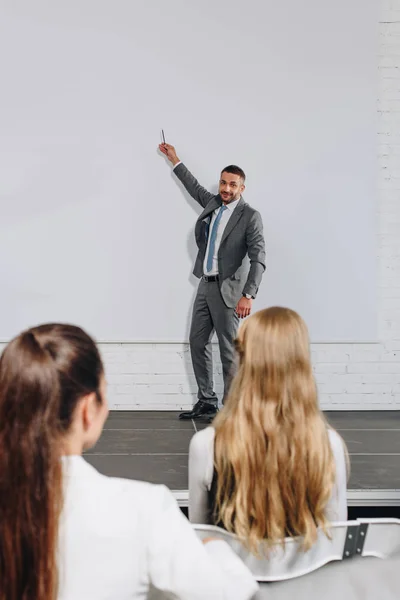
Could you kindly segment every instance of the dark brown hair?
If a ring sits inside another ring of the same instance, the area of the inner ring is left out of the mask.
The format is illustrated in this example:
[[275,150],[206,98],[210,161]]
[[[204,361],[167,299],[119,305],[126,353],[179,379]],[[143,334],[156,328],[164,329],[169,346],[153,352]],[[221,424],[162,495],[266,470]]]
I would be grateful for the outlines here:
[[84,395],[95,392],[100,403],[99,390],[103,368],[99,353],[93,340],[80,328],[68,325],[48,324],[25,331],[9,343],[0,358],[0,600],[54,600],[57,595],[57,563],[58,523],[62,505],[61,438],[70,427],[76,404]]
[[240,176],[242,179],[244,183],[246,179],[246,176],[243,170],[239,167],[235,165],[230,165],[226,167],[221,171],[221,176],[224,172]]

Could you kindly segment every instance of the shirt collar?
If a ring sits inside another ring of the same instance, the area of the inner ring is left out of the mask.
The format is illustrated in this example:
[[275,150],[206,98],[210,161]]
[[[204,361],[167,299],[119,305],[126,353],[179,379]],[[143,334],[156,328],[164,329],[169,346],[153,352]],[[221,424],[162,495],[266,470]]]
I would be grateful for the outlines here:
[[240,201],[241,198],[239,198],[239,199],[232,202],[227,205],[225,205],[227,209],[228,209],[232,212],[236,207]]

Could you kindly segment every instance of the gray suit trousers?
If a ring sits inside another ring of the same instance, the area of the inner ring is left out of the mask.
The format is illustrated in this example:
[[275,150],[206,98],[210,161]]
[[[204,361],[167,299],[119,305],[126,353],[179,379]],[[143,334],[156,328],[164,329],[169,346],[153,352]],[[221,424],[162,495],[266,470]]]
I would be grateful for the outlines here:
[[206,282],[201,278],[195,300],[193,310],[191,327],[189,340],[193,367],[198,387],[198,399],[217,404],[218,400],[214,390],[213,377],[213,368],[211,340],[215,330],[218,340],[223,371],[224,387],[224,395],[223,402],[228,392],[235,368],[235,352],[234,343],[239,323],[239,318],[236,314],[234,308],[227,307],[222,297],[218,282]]

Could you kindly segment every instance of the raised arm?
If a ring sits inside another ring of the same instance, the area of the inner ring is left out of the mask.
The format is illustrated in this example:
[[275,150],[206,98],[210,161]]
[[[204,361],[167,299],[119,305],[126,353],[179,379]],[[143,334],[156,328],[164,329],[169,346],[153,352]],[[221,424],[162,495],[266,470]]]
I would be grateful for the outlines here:
[[175,175],[176,175],[192,198],[198,202],[203,208],[216,196],[202,187],[196,179],[179,159],[173,146],[169,144],[160,144],[159,147],[160,151],[166,156],[173,166]]

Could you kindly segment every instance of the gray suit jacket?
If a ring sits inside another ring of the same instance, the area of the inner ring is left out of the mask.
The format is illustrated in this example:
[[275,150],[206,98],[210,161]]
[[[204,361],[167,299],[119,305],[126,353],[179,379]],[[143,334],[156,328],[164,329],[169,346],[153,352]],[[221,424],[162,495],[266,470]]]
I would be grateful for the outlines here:
[[[227,224],[222,237],[218,255],[218,263],[221,293],[225,303],[229,308],[234,308],[242,295],[247,294],[256,297],[265,267],[265,246],[262,219],[260,213],[252,208],[241,198]],[[203,188],[182,162],[174,169],[174,173],[182,183],[189,194],[204,208],[196,223],[195,236],[198,248],[198,252],[193,272],[196,277],[201,278],[203,274],[203,265],[206,252],[209,229],[213,211],[223,204],[220,195],[214,195]]]

